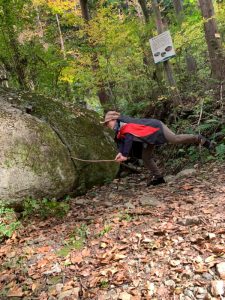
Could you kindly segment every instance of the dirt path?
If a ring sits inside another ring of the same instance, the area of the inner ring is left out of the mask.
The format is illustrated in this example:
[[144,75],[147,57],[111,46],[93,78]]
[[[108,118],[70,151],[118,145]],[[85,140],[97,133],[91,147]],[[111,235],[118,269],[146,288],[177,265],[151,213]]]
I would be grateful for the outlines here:
[[225,165],[219,164],[205,166],[195,174],[176,179],[168,184],[157,187],[146,188],[144,178],[139,178],[135,175],[114,182],[104,187],[92,189],[87,195],[71,200],[71,209],[66,217],[60,220],[51,218],[44,221],[34,217],[29,219],[19,233],[0,245],[0,299],[61,299],[88,299],[92,300],[113,299],[129,300],[148,299],[223,299],[224,285],[221,279],[225,278],[225,225],[224,221],[225,193]]

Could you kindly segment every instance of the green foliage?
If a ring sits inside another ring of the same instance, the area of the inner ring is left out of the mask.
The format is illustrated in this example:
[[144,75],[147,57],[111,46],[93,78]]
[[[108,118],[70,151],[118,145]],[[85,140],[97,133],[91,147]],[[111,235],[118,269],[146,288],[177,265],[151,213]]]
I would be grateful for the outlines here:
[[102,230],[100,231],[98,235],[101,237],[105,235],[106,234],[111,231],[112,227],[111,225],[106,224]]
[[58,251],[58,255],[61,256],[67,256],[70,252],[71,250],[75,249],[79,250],[83,248],[86,240],[88,236],[89,232],[88,227],[86,224],[81,224],[80,226],[75,228],[74,230],[70,235],[68,239],[64,241],[65,246],[61,249]]
[[0,207],[0,241],[4,239],[4,238],[8,238],[11,237],[14,232],[19,228],[21,224],[20,221],[18,221],[15,213],[13,209],[11,208],[7,208],[2,205]]
[[129,213],[125,212],[126,213],[121,213],[119,216],[119,220],[122,221],[124,220],[128,222],[131,222],[133,218],[132,217]]
[[211,132],[217,128],[220,123],[220,120],[216,119],[211,119],[207,120],[203,123],[198,126],[200,132],[204,133],[204,132],[208,133],[206,132]]
[[102,281],[101,279],[100,286],[102,288],[108,288],[109,287],[109,283],[108,280],[104,279]]
[[50,200],[46,198],[42,200],[36,200],[32,198],[26,198],[24,202],[24,206],[23,217],[27,217],[33,215],[37,215],[44,219],[51,216],[61,218],[65,216],[68,212],[70,208],[69,204],[65,201],[61,202],[59,202],[54,199]]
[[[27,80],[33,83],[35,91],[62,98],[67,101],[73,101],[86,104],[99,112],[103,111],[99,98],[99,91],[103,90],[108,95],[103,109],[119,109],[125,113],[135,115],[142,115],[149,112],[149,107],[156,106],[156,113],[165,107],[168,101],[172,101],[171,90],[168,86],[162,65],[157,66],[154,64],[149,44],[149,38],[157,34],[155,22],[152,14],[148,24],[144,23],[138,1],[122,1],[114,0],[88,1],[91,19],[87,23],[83,18],[78,0],[70,1],[19,0],[15,1],[0,0],[0,68],[2,63],[7,70],[10,86],[19,86],[15,63],[15,48],[17,49]],[[182,22],[176,17],[172,0],[163,0],[159,2],[161,12],[171,32],[176,51],[176,57],[170,60],[184,105],[194,105],[202,101],[215,103],[215,91],[210,90],[212,81],[209,61],[204,31],[204,23],[197,0],[183,0]],[[215,12],[222,43],[224,44],[225,36],[225,7],[224,2],[214,1]],[[194,71],[188,71],[187,64],[188,59],[196,66]],[[59,19],[62,36],[59,35],[59,29],[56,20],[56,13]],[[205,123],[199,127],[204,133],[209,125]],[[64,50],[62,49],[61,38],[64,43]],[[150,8],[148,13],[153,14]],[[15,40],[16,47],[12,45]],[[171,112],[167,110],[167,115]]]
[[216,145],[216,155],[219,160],[225,160],[225,144],[221,143],[223,144],[219,144],[217,147]]

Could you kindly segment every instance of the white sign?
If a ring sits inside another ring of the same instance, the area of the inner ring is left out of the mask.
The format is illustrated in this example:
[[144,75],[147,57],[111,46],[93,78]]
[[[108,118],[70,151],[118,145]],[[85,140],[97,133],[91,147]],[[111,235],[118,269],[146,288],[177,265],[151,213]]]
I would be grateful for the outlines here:
[[149,40],[151,48],[153,54],[154,62],[157,63],[165,61],[169,59],[170,58],[175,56],[175,51],[173,45],[171,36],[169,31],[166,31],[161,34],[157,36],[152,38]]

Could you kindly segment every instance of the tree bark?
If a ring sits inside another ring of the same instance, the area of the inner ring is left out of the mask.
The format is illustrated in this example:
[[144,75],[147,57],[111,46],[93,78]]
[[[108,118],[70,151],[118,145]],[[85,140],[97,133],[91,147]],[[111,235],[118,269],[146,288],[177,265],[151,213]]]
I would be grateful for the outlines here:
[[[171,66],[169,62],[169,60],[163,62],[164,68],[166,73],[167,79],[172,90],[174,101],[175,106],[178,106],[180,103],[181,105],[181,100],[174,76],[173,77],[173,72]],[[156,18],[156,22],[157,30],[158,34],[160,34],[165,30],[164,27],[162,20],[161,14],[159,8],[158,1],[156,0],[152,0],[152,5]]]
[[89,21],[90,20],[90,16],[88,8],[88,0],[80,0],[80,4],[81,8],[82,16],[86,21]]
[[176,16],[180,18],[183,12],[183,6],[181,0],[173,0],[173,3],[176,14]]
[[12,66],[18,80],[18,82],[21,88],[30,90],[34,90],[34,83],[30,80],[28,79],[27,74],[27,58],[23,56],[20,52],[19,45],[17,40],[15,31],[14,26],[11,21],[11,14],[10,7],[7,0],[3,0],[2,3],[3,12],[4,24],[6,30],[4,30],[5,38],[7,35],[6,42],[10,48],[12,53]]
[[40,32],[40,37],[42,40],[44,36],[44,32],[40,17],[40,15],[39,11],[38,6],[35,6],[35,8],[37,16],[37,22]]
[[[190,53],[186,47],[185,49],[185,57],[187,68],[188,73],[195,73],[197,69],[197,64],[195,59]],[[177,20],[179,25],[181,25],[183,21],[184,18],[183,5],[181,0],[173,0],[173,4],[175,11]]]
[[138,0],[139,3],[141,7],[144,17],[146,23],[150,22],[149,21],[149,14],[146,3],[146,0]]
[[63,56],[64,60],[66,60],[66,54],[65,50],[64,41],[62,34],[60,23],[59,19],[58,14],[54,15],[56,16],[56,19],[58,28],[60,43],[61,49]]
[[0,64],[0,86],[5,87],[9,88],[7,87],[9,87],[7,73],[5,66],[2,64]]
[[[99,100],[104,110],[106,110],[107,104],[109,103],[110,99],[110,97],[106,91],[105,85],[104,82],[99,82],[98,85],[98,90],[97,94],[99,98]],[[90,16],[88,6],[88,0],[80,0],[80,3],[82,15],[83,19],[88,23],[90,19]],[[95,70],[99,69],[99,62],[97,54],[95,52],[93,59],[92,58],[93,67],[92,65],[93,70]]]
[[224,81],[225,77],[225,56],[222,47],[220,36],[218,32],[217,24],[216,22],[213,4],[212,0],[199,0],[200,7],[202,15],[205,20],[204,24],[205,38],[207,43],[210,62],[211,66],[212,76],[215,79],[220,82]]

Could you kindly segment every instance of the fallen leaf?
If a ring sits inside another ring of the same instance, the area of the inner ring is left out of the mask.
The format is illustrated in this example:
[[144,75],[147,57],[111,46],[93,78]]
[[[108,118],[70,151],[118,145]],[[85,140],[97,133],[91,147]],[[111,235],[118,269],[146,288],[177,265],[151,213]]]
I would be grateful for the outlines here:
[[115,260],[119,260],[123,259],[127,257],[126,255],[117,253],[117,254],[114,255],[113,259]]
[[73,253],[71,255],[70,261],[74,264],[78,263],[78,264],[82,262],[83,260],[83,258],[81,254]]
[[47,259],[42,259],[38,261],[37,266],[39,268],[41,268],[45,266],[49,263],[49,260]]
[[14,287],[10,289],[7,295],[7,297],[21,297],[25,294],[22,292],[22,288],[17,286],[14,286]]
[[44,247],[37,248],[36,251],[38,253],[44,253],[48,252],[53,248],[50,246],[42,246]]
[[126,292],[123,292],[119,294],[119,299],[122,300],[131,300],[131,294],[130,294]]

